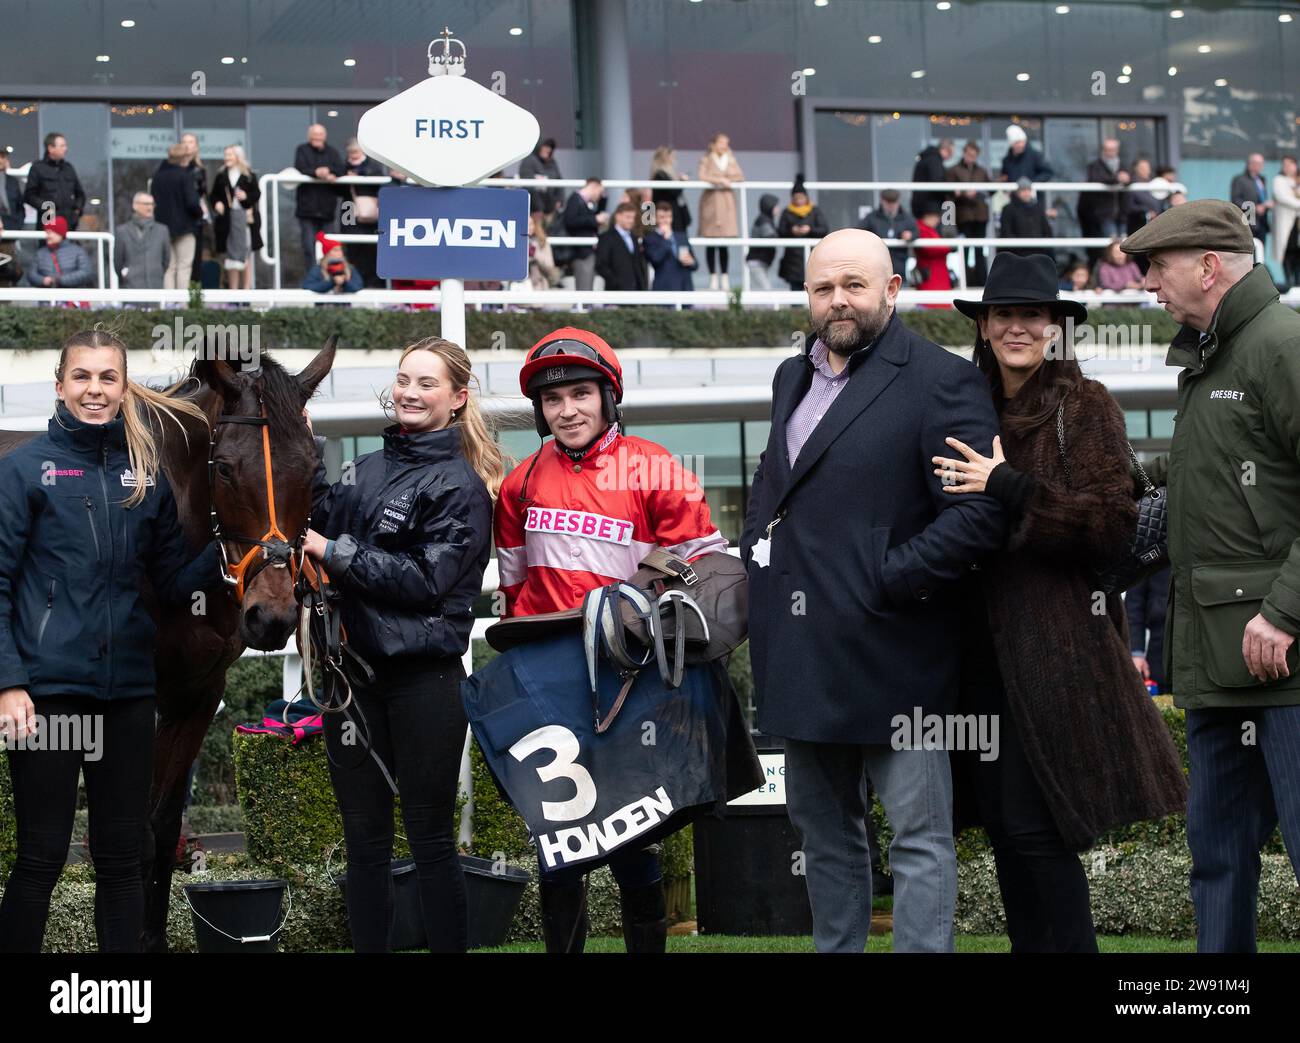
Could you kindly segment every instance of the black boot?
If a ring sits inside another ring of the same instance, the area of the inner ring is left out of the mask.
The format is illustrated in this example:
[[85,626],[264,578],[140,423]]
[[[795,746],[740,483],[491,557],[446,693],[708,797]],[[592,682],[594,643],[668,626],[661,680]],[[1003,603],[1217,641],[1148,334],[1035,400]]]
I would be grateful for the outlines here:
[[666,902],[662,879],[644,887],[620,890],[623,931],[627,953],[662,953],[666,952],[667,922]]
[[544,937],[547,953],[583,953],[588,927],[586,900],[586,879],[582,878],[576,881],[557,884],[543,880],[539,882],[539,893]]

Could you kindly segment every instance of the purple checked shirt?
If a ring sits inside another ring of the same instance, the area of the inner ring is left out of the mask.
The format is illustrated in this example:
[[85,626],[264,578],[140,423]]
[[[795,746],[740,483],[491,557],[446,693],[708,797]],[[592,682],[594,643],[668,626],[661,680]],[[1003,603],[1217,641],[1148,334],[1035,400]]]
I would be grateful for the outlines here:
[[851,377],[847,363],[838,375],[833,372],[828,361],[829,350],[818,337],[809,350],[809,358],[815,368],[809,389],[791,414],[787,424],[787,447],[789,464],[792,468],[799,452],[836,397]]

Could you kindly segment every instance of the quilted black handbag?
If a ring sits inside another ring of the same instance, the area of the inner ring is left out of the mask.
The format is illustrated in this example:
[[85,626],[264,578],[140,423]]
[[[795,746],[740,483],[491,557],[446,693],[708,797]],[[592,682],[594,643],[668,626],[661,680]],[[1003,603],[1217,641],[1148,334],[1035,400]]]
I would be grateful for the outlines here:
[[[1130,444],[1126,443],[1132,464],[1142,481],[1145,491],[1138,501],[1138,518],[1127,552],[1117,560],[1096,571],[1097,586],[1106,594],[1124,592],[1144,577],[1168,564],[1167,521],[1167,489],[1154,486]],[[1064,400],[1056,412],[1056,430],[1058,447],[1068,486],[1072,485],[1072,477],[1066,450],[1064,427]]]

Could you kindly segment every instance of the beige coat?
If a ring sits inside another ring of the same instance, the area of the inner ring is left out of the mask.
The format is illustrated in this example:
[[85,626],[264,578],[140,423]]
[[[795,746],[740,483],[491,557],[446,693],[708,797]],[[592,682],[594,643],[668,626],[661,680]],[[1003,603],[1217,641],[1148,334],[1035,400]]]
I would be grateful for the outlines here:
[[1272,199],[1276,202],[1273,211],[1275,218],[1272,224],[1273,238],[1272,251],[1274,260],[1280,264],[1283,260],[1293,226],[1300,217],[1300,194],[1295,183],[1283,175],[1279,174],[1272,179]]
[[699,237],[734,237],[739,235],[738,211],[736,197],[730,186],[744,180],[744,174],[734,156],[729,150],[726,155],[726,167],[721,171],[713,159],[712,150],[707,150],[700,160],[697,171],[697,180],[727,186],[702,191],[700,200]]

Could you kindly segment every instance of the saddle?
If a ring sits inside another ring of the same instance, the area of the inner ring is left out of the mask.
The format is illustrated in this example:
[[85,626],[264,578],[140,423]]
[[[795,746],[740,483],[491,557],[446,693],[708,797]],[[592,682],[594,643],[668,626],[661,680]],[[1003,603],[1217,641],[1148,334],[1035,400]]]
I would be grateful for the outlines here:
[[[590,590],[578,609],[503,619],[487,629],[485,636],[492,648],[502,652],[522,643],[581,629],[597,733],[604,733],[615,719],[640,671],[654,662],[664,686],[672,690],[681,686],[685,667],[724,658],[747,638],[747,572],[741,560],[725,553],[709,553],[692,562],[657,547],[644,558],[632,578]],[[616,667],[624,683],[609,713],[602,718],[596,696],[597,660],[602,655]]]

